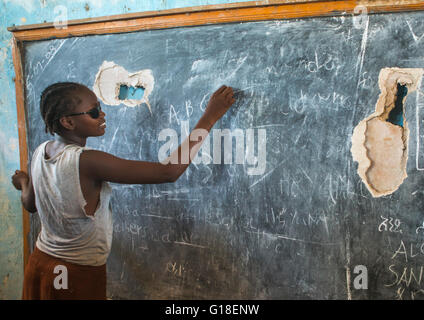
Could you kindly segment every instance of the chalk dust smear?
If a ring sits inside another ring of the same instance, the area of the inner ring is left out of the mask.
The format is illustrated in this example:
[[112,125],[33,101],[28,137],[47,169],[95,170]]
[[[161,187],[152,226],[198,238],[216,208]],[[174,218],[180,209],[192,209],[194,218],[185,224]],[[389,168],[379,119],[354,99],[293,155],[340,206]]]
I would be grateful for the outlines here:
[[[383,68],[379,76],[379,85],[381,92],[375,108],[375,112],[358,124],[353,131],[351,152],[354,161],[358,162],[357,172],[373,197],[379,197],[393,193],[397,190],[407,176],[406,167],[408,156],[408,149],[409,133],[408,124],[405,118],[405,111],[403,107],[408,94],[416,90],[420,84],[423,75],[424,69],[398,68]],[[397,119],[393,121],[394,113]]]
[[[117,105],[124,104],[131,107],[134,107],[145,103],[148,107],[151,113],[152,113],[151,107],[148,99],[154,87],[154,78],[151,70],[147,69],[132,73],[130,73],[121,66],[118,65],[113,62],[105,61],[100,67],[95,79],[93,90],[97,97],[103,101],[106,105]],[[119,99],[120,90],[122,85],[129,87],[139,88],[143,88],[144,92],[141,99]]]

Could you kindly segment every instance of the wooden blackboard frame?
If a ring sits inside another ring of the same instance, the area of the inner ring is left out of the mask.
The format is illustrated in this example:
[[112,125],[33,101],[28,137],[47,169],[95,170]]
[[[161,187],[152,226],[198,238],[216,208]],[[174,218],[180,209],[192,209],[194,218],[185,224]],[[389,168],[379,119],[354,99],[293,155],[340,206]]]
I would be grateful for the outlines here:
[[[404,12],[413,11],[424,11],[424,2],[415,0],[393,1],[397,4],[383,4],[385,1],[346,1],[342,0],[328,1],[312,0],[308,1],[290,0],[271,0],[267,1],[254,1],[220,5],[212,5],[157,11],[143,12],[67,21],[67,28],[56,28],[54,23],[48,23],[9,27],[8,31],[12,32],[12,52],[15,74],[15,85],[21,170],[28,171],[27,121],[25,111],[25,85],[23,71],[23,59],[22,50],[24,42],[43,40],[55,38],[65,38],[92,35],[135,32],[136,31],[219,24],[245,22],[336,16],[351,16],[357,13],[354,9],[363,5],[367,10],[367,14]],[[29,213],[23,207],[23,255],[24,269],[27,264],[30,252],[28,236],[30,231],[30,224]]]

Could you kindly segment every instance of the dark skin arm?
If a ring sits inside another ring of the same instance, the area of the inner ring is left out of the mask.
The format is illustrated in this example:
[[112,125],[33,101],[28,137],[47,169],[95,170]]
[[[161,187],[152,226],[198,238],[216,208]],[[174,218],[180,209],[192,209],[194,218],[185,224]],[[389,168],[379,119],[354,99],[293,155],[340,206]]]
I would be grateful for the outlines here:
[[[104,152],[91,150],[83,153],[80,159],[80,171],[81,175],[92,181],[106,181],[125,184],[153,184],[171,182],[175,182],[185,171],[200,148],[204,138],[214,125],[225,113],[235,101],[233,97],[233,91],[231,87],[223,86],[213,94],[203,115],[189,136],[169,158],[175,160],[168,163],[151,162],[141,161],[125,160]],[[199,140],[191,135],[195,131],[204,133]],[[191,156],[184,160],[182,159],[183,154],[187,154],[187,149]]]
[[35,203],[35,196],[32,181],[30,176],[24,171],[16,170],[14,175],[12,177],[12,182],[15,188],[22,191],[21,196],[21,201],[23,205],[26,210],[32,213],[36,212],[37,210]]

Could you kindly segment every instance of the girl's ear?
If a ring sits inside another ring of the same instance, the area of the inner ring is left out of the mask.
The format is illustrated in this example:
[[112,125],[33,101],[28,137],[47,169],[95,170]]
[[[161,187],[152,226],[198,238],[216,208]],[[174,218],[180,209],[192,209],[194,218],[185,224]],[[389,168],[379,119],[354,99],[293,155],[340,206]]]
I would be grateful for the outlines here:
[[61,117],[59,120],[60,123],[65,129],[72,130],[75,128],[75,124],[71,117]]

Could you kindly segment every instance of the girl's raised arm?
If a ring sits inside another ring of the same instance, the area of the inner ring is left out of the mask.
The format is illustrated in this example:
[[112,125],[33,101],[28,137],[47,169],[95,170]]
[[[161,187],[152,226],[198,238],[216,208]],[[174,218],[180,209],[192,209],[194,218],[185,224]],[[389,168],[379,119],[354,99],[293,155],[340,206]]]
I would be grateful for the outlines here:
[[201,146],[204,139],[214,125],[225,113],[235,101],[232,88],[226,86],[222,86],[213,94],[203,115],[193,130],[187,138],[169,158],[161,163],[157,162],[137,161],[119,158],[104,152],[91,150],[83,152],[80,157],[80,173],[91,180],[104,181],[127,184],[150,184],[172,182],[176,181],[184,172],[194,158]]

